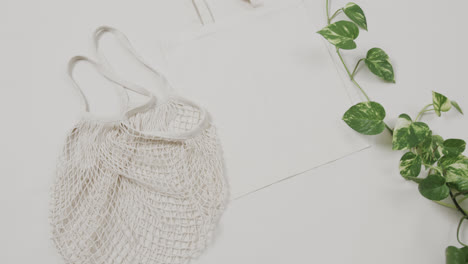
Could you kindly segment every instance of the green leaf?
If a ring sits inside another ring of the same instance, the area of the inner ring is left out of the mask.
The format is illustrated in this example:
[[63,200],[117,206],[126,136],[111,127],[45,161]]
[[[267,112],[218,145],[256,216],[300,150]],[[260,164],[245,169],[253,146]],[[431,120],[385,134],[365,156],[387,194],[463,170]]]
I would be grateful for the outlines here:
[[339,21],[332,24],[328,25],[316,33],[320,33],[323,37],[338,48],[348,50],[356,48],[356,43],[353,41],[359,36],[359,29],[354,23],[347,21]]
[[446,155],[458,156],[464,152],[466,146],[466,142],[464,140],[460,139],[448,139],[443,142],[443,154]]
[[431,131],[428,136],[426,138],[417,148],[418,152],[420,155],[422,159],[424,164],[429,165],[433,165],[443,154],[443,138],[437,135],[432,135]]
[[445,178],[439,175],[433,174],[431,174],[422,181],[419,185],[419,192],[426,198],[430,200],[439,201],[444,199],[448,197],[449,195],[449,188],[446,184]]
[[468,262],[468,246],[467,248],[466,246],[459,249],[459,250],[463,252],[461,253],[463,253],[465,257],[465,261]]
[[416,146],[425,140],[430,133],[430,130],[426,123],[420,122],[413,122],[410,117],[406,114],[401,114],[398,119],[394,130],[393,137],[393,150],[399,150],[408,149]]
[[465,258],[465,263],[468,263],[468,247],[463,247],[459,249],[461,250],[460,251],[464,254]]
[[404,177],[415,177],[419,176],[421,169],[422,164],[422,160],[420,156],[412,152],[408,152],[404,154],[400,160],[399,171],[400,169],[400,174]]
[[464,114],[462,109],[461,108],[458,103],[452,100],[451,103],[452,105],[459,113]]
[[452,106],[452,105],[449,99],[445,96],[439,93],[433,91],[432,93],[433,97],[433,103],[434,109],[436,113],[439,117],[441,116],[441,112],[446,112],[450,110]]
[[366,30],[367,30],[367,24],[365,15],[362,9],[356,4],[352,2],[350,2],[346,4],[346,5],[343,9],[344,13],[354,22],[360,27]]
[[389,57],[382,49],[378,48],[371,48],[367,53],[365,61],[366,64],[372,73],[386,81],[393,82],[394,84],[395,80],[394,77],[394,73],[392,65],[390,62]]
[[446,256],[446,264],[466,264],[465,255],[463,251],[453,246],[448,246],[445,252]]
[[385,124],[383,121],[386,115],[385,110],[379,103],[375,102],[362,102],[353,106],[347,110],[342,119],[353,129],[358,132],[362,134],[369,135],[375,135],[379,134],[383,132],[385,128]]
[[457,156],[445,156],[440,159],[438,163],[439,167],[441,167],[447,183],[454,187],[457,191],[468,191],[468,158],[462,155]]

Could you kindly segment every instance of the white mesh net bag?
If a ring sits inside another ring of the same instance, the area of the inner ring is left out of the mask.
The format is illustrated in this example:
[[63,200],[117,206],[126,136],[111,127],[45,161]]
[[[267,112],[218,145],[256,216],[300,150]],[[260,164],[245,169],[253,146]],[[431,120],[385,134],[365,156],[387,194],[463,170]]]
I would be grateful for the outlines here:
[[[222,212],[227,198],[227,185],[224,177],[222,153],[216,132],[207,113],[195,104],[173,94],[167,101],[156,104],[155,97],[145,89],[122,80],[110,71],[92,62],[104,76],[125,88],[149,97],[145,103],[132,109],[125,108],[121,118],[113,121],[107,121],[90,118],[89,110],[86,99],[77,84],[72,81],[81,93],[87,114],[70,131],[58,163],[56,182],[53,187],[51,218],[53,239],[60,253],[67,263],[185,263],[200,253],[208,242]],[[98,34],[107,31],[114,33],[136,55],[124,36],[114,29],[103,27],[98,30]],[[76,61],[86,59],[82,57],[75,57],[70,63],[70,74]],[[122,96],[123,105],[127,105],[128,96]]]

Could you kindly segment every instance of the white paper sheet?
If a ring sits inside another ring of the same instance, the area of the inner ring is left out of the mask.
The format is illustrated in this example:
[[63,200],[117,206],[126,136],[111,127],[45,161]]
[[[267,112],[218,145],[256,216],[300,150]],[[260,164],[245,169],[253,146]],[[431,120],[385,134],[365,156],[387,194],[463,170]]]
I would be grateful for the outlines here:
[[235,19],[205,26],[200,31],[183,34],[163,45],[163,51],[166,57],[169,75],[179,93],[201,104],[210,112],[218,129],[225,155],[227,176],[230,184],[232,197],[236,198],[295,175],[346,156],[369,146],[341,120],[343,114],[350,105],[348,94],[335,68],[324,43],[311,25],[302,2],[295,0],[282,7],[265,5],[248,11]]

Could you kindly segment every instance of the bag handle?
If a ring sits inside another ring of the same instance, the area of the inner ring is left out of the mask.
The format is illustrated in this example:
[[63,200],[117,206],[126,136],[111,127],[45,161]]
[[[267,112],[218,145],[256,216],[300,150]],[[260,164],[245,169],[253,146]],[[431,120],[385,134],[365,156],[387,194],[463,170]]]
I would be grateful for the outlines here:
[[[215,23],[216,21],[207,0],[192,0],[192,4],[196,12],[201,24],[204,25],[212,23]],[[258,7],[262,5],[263,5],[263,0],[247,0],[254,8]]]
[[[113,78],[118,78],[118,76],[115,72],[103,53],[101,52],[99,44],[102,35],[106,33],[111,33],[128,52],[142,65],[148,70],[159,78],[161,78],[165,84],[163,92],[166,95],[173,93],[172,86],[161,69],[152,66],[143,59],[136,51],[131,44],[128,38],[122,32],[115,28],[108,26],[100,26],[94,31],[93,36],[93,44],[94,52],[99,62],[109,71],[113,73]],[[119,78],[119,82],[124,83],[126,87],[132,87],[128,89],[141,94],[138,90],[145,89],[135,84]]]
[[[192,0],[192,4],[199,18],[201,24],[204,25],[210,23],[208,20],[211,20],[211,23],[215,23],[215,19],[211,10],[206,0],[201,0],[203,3],[204,8],[203,9],[198,0]],[[209,17],[207,15],[208,13]]]
[[116,89],[120,99],[120,103],[121,107],[120,114],[119,118],[123,117],[126,113],[128,109],[127,102],[128,104],[128,97],[124,96],[125,89],[129,89],[141,95],[149,97],[148,101],[134,109],[148,106],[154,103],[156,98],[147,90],[138,86],[130,86],[125,82],[117,78],[107,71],[103,66],[87,57],[83,56],[74,56],[69,60],[67,70],[68,75],[71,81],[73,86],[79,94],[84,113],[90,113],[89,103],[86,96],[78,83],[75,78],[73,74],[76,64],[81,61],[85,61],[91,64],[98,72],[100,74],[108,80],[117,85]]
[[[96,55],[107,71],[111,72],[109,77],[116,80],[121,83],[130,90],[134,91],[141,94],[141,89],[150,94],[152,94],[149,91],[136,85],[121,79],[114,73],[110,65],[107,61],[105,56],[99,51],[99,41],[102,34],[107,32],[113,34],[122,45],[146,68],[164,81],[166,85],[165,89],[171,89],[170,91],[166,90],[167,93],[171,92],[171,97],[176,97],[178,101],[184,103],[200,110],[200,122],[189,131],[179,132],[155,131],[140,131],[129,125],[124,125],[127,130],[132,133],[147,138],[154,139],[185,140],[194,137],[203,131],[209,124],[209,116],[205,109],[199,106],[195,103],[189,100],[176,96],[171,85],[161,70],[152,67],[137,53],[126,36],[120,31],[114,28],[107,26],[101,26],[96,29],[93,35],[93,42]],[[125,113],[125,117],[127,118],[137,113],[149,109],[145,103],[144,105],[131,109]]]

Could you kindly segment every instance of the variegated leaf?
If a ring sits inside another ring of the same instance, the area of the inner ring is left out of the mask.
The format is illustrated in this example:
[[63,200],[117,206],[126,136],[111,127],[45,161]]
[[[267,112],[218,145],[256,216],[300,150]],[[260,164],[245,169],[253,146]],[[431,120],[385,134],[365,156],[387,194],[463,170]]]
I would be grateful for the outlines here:
[[452,106],[452,105],[449,99],[445,96],[439,93],[433,91],[432,93],[433,97],[433,103],[434,109],[436,113],[439,117],[441,116],[441,112],[446,112],[450,110]]
[[378,48],[371,48],[367,53],[365,61],[366,64],[372,73],[385,80],[391,82],[395,82],[393,68],[390,62],[389,57],[382,49]]
[[463,153],[465,149],[466,145],[466,143],[464,140],[460,139],[448,139],[443,142],[443,151],[444,155],[448,155],[457,156]]
[[461,108],[458,103],[452,100],[451,101],[452,106],[459,112],[459,113],[464,114],[462,109]]
[[422,164],[422,160],[420,156],[412,152],[407,152],[401,157],[399,166],[400,174],[404,177],[418,177],[420,173]]
[[385,123],[382,121],[385,117],[385,110],[379,103],[373,102],[363,102],[355,105],[348,109],[344,115],[343,120],[353,129],[358,132],[362,134],[369,135],[374,135],[379,134],[383,132],[385,128]]
[[413,122],[410,117],[406,114],[401,114],[398,119],[394,130],[392,143],[394,150],[401,150],[408,149],[414,147],[423,142],[430,133],[430,130],[426,123],[420,122]]
[[442,169],[447,182],[452,186],[459,191],[463,192],[464,191],[468,191],[468,158],[462,155],[458,156],[445,156],[440,159],[438,164]]
[[316,33],[320,33],[323,37],[338,48],[343,49],[347,49],[347,50],[356,48],[356,43],[353,41],[359,36],[359,31],[358,27],[354,23],[347,21],[339,21],[332,24],[328,25]]
[[442,137],[437,135],[432,135],[432,131],[430,133],[422,143],[417,147],[418,151],[419,152],[423,162],[426,165],[433,165],[443,154],[443,143],[444,141]]
[[350,2],[346,4],[346,5],[343,9],[344,13],[354,22],[360,27],[366,30],[367,30],[367,24],[365,15],[363,11],[360,7],[360,6],[352,2]]
[[426,198],[430,200],[439,201],[444,199],[448,197],[449,195],[449,189],[447,185],[446,186],[446,182],[445,178],[439,175],[435,174],[432,174],[427,177],[420,183],[418,188],[420,193]]

